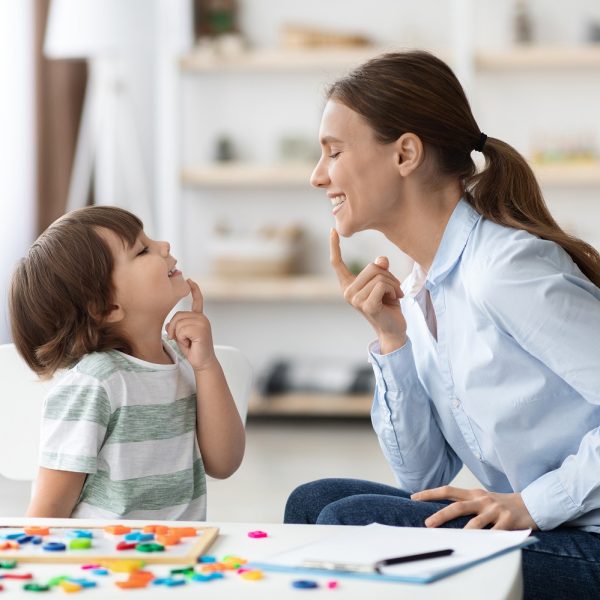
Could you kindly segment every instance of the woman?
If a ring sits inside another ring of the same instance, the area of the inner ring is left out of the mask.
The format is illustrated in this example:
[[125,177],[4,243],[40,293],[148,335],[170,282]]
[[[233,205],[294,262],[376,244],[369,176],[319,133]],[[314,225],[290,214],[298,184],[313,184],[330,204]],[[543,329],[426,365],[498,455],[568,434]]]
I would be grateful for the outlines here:
[[[591,246],[565,233],[549,213],[534,175],[522,156],[508,144],[480,132],[461,86],[447,65],[427,52],[385,54],[368,62],[331,86],[320,127],[322,155],[310,183],[325,190],[332,203],[337,228],[331,232],[331,259],[347,300],[372,324],[378,338],[369,348],[377,384],[371,418],[386,457],[394,471],[399,488],[364,481],[329,479],[306,484],[293,491],[286,507],[286,523],[365,524],[375,521],[389,525],[510,529],[533,528],[540,541],[523,551],[525,597],[595,597],[600,581],[600,257]],[[381,256],[354,278],[342,260],[337,232],[346,237],[366,229],[378,230],[416,262],[413,272],[402,285],[389,271],[387,258]],[[487,489],[469,490],[448,486],[464,463]],[[477,173],[471,151],[483,152],[485,167]]]

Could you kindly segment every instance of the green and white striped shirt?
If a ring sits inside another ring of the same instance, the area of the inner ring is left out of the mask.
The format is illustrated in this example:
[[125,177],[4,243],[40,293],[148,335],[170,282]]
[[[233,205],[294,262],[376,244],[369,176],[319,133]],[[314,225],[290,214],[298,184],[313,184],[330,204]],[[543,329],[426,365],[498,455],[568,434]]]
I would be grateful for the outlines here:
[[71,516],[79,518],[120,518],[160,520],[204,520],[206,516],[206,485],[204,468],[196,437],[196,387],[193,369],[174,343],[164,339],[163,345],[175,364],[167,365],[149,363],[116,351],[88,354],[65,374],[51,390],[44,404],[41,433],[40,466],[51,469],[88,473],[82,492]]

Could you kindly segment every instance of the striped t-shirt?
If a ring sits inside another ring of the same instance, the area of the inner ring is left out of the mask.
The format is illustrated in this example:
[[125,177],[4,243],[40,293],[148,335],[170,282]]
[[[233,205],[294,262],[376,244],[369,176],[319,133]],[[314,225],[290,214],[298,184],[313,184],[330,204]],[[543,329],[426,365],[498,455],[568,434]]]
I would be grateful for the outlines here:
[[175,343],[164,340],[163,345],[174,363],[169,365],[149,363],[117,351],[110,351],[88,354],[65,374],[51,390],[44,404],[41,432],[40,466],[50,469],[88,473],[81,494],[71,516],[79,518],[115,518],[177,520],[204,520],[206,516],[206,485],[204,468],[196,437],[196,389],[193,369],[180,352]]

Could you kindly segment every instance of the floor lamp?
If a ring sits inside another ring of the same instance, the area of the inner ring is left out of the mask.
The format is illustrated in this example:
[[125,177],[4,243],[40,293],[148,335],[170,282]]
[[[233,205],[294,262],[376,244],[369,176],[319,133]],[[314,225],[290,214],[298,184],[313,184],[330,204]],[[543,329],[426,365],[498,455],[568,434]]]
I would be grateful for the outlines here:
[[147,0],[51,0],[44,43],[44,53],[48,58],[57,59],[85,58],[88,62],[88,81],[67,199],[67,211],[85,205],[93,182],[95,204],[116,204],[132,211],[142,219],[148,232],[154,230],[154,218],[148,181],[143,162],[142,151],[127,73],[127,58],[145,48],[150,49],[147,14],[149,8]]

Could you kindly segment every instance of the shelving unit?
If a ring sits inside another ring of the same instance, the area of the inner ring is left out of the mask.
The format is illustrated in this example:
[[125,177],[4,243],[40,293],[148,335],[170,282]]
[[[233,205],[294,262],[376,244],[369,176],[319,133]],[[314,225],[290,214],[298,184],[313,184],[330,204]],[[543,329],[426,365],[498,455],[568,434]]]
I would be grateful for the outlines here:
[[[307,186],[314,164],[282,164],[264,165],[248,163],[233,163],[221,165],[208,165],[183,169],[181,177],[183,185],[189,187],[241,188],[258,187],[278,187]],[[577,186],[600,185],[600,162],[593,162],[544,164],[531,164],[535,174],[543,185],[555,186],[562,185]]]
[[183,57],[180,62],[180,67],[184,72],[197,73],[227,73],[246,72],[309,71],[320,70],[343,69],[355,64],[359,64],[371,57],[384,52],[393,50],[393,48],[380,48],[368,46],[360,48],[320,49],[309,49],[300,51],[264,50],[252,50],[239,55],[227,56],[218,56],[205,52],[192,52]]
[[545,165],[533,165],[534,171],[542,185],[553,186],[568,186],[572,187],[589,186],[600,186],[600,162],[592,162],[588,163],[575,163],[571,164],[567,163],[561,164],[561,163]]
[[184,168],[181,175],[183,185],[193,187],[240,187],[259,186],[263,187],[282,186],[308,186],[311,172],[315,165],[298,163],[265,165],[260,164],[233,162],[234,163],[213,164]]
[[373,398],[372,395],[331,395],[290,393],[289,394],[264,397],[256,395],[252,398],[249,404],[249,413],[255,416],[262,417],[284,416],[289,417],[310,417],[314,416],[323,417],[357,417],[361,418],[369,415]]
[[478,51],[474,56],[475,67],[482,70],[523,69],[554,69],[567,68],[571,69],[586,68],[600,68],[600,44],[597,45],[574,46],[521,46],[506,50],[494,50]]
[[[277,76],[288,72],[322,74],[332,70],[346,70],[375,55],[394,49],[387,47],[368,47],[359,49],[313,50],[291,52],[255,50],[238,56],[222,58],[204,53],[191,53],[181,58],[180,69],[186,76],[249,77]],[[260,194],[261,190],[288,190],[295,193],[282,194],[282,203],[296,202],[298,194],[309,187],[309,180],[314,164],[302,163],[286,163],[235,162],[220,164],[186,164],[180,174],[180,185],[193,194],[196,190],[223,193],[230,189],[236,193],[238,202],[244,193]],[[230,280],[211,277],[197,278],[208,301],[226,303],[270,303],[330,305],[343,301],[337,281],[333,278],[314,275],[298,275],[293,277],[237,280]],[[479,74],[491,75],[509,70],[519,72],[533,69],[542,71],[596,69],[600,68],[600,45],[571,47],[525,46],[502,50],[473,51],[470,58],[476,79]],[[338,396],[303,394],[289,394],[267,398],[254,397],[250,404],[250,414],[260,416],[369,416],[372,396]],[[600,188],[600,163],[557,163],[544,165],[532,164],[534,171],[543,187],[562,188]],[[437,53],[448,59],[449,52]]]

